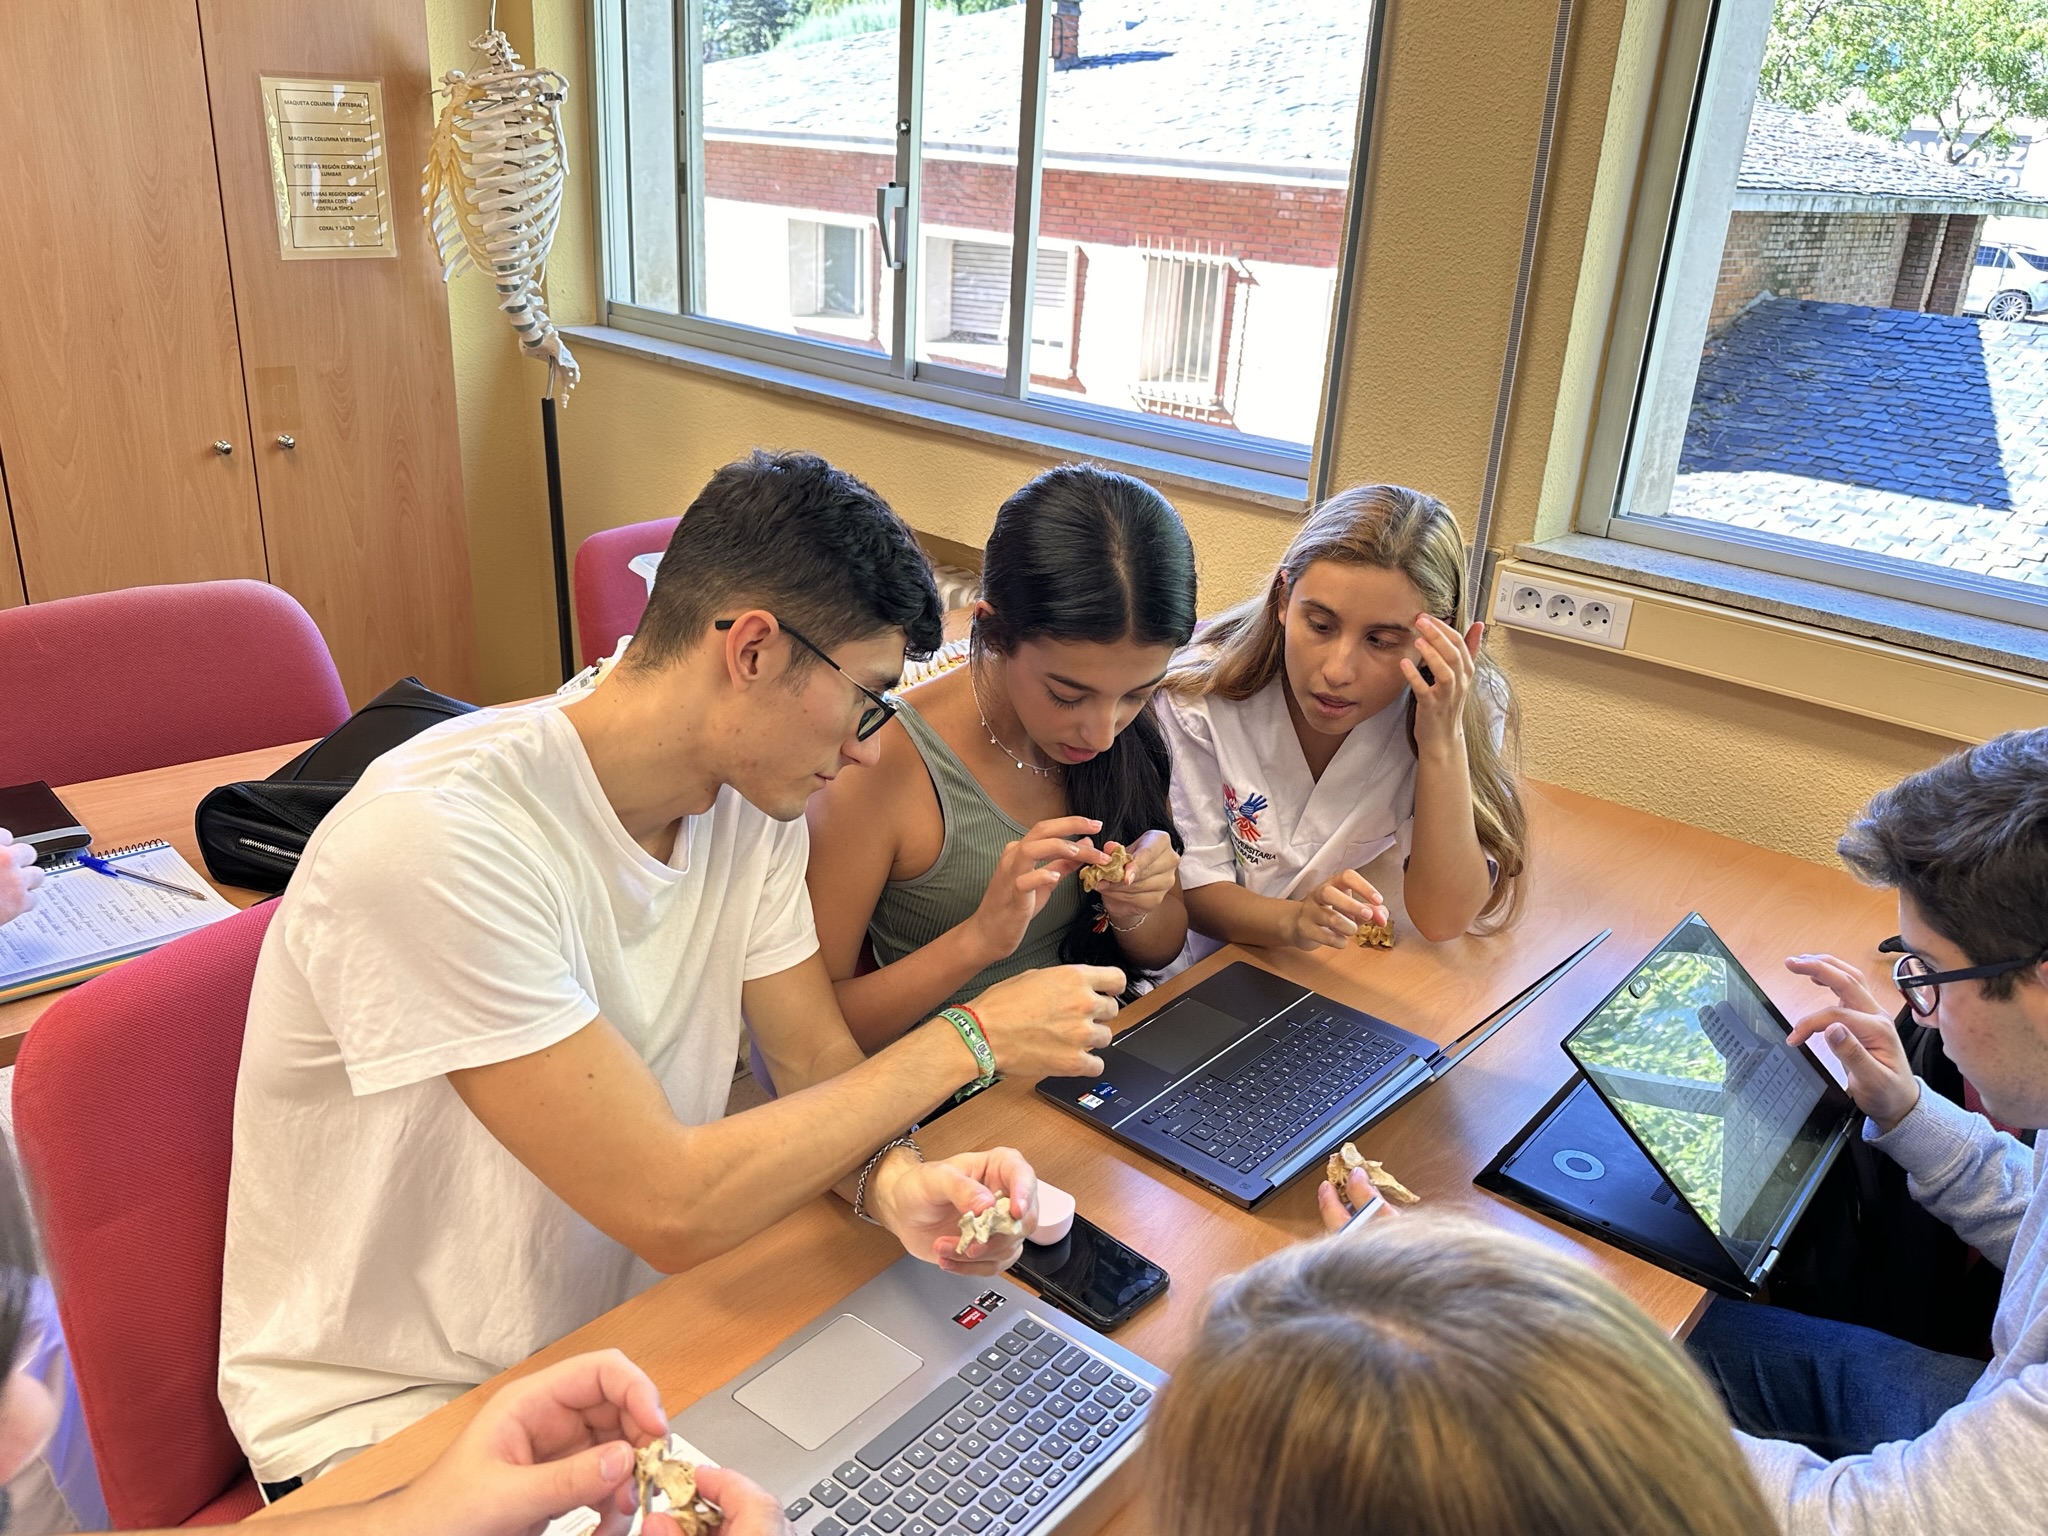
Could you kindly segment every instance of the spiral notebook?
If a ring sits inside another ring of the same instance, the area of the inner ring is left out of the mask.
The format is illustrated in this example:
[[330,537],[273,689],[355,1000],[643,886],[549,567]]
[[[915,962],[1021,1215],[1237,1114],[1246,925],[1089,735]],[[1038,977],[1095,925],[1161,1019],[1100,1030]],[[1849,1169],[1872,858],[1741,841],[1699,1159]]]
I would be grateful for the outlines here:
[[136,881],[105,875],[67,858],[48,865],[34,907],[0,929],[0,1003],[72,984],[237,912],[165,841],[153,841],[101,852],[100,857],[115,866],[198,893],[189,897]]

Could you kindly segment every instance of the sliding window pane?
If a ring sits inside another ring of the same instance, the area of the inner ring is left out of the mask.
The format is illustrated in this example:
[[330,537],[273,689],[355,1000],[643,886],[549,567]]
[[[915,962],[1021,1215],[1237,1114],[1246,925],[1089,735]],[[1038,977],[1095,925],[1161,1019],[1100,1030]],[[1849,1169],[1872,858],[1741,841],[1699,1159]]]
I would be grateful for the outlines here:
[[[1044,398],[1067,398],[1303,444],[1313,437],[1329,341],[1371,8],[1361,0],[1047,0],[1054,12],[1040,223],[1041,243],[1067,253],[1071,314],[1063,377],[1053,381],[1034,348],[1034,381]],[[967,97],[991,87],[964,81],[954,88]]]
[[890,351],[893,288],[873,219],[877,189],[894,179],[899,29],[896,0],[813,0],[807,7],[706,0],[703,44],[703,316],[880,354]]
[[[1977,591],[2004,605],[2048,599],[2048,147],[2024,135],[1996,144],[1997,98],[1969,99],[1949,113],[1943,72],[1953,40],[1934,0],[1901,0],[1878,16],[1779,6],[1762,39],[1716,35],[1670,240],[1651,351],[1615,533],[1652,542],[1705,540],[1737,561],[1827,560],[1854,583],[1856,570]],[[1911,108],[1889,119],[1858,110],[1865,78]]]
[[678,214],[675,0],[622,0],[626,78],[624,123],[629,197],[626,209],[616,212],[617,229],[630,253],[630,290],[618,297],[638,307],[675,313],[679,311]]
[[925,8],[925,60],[923,94],[921,299],[916,358],[1001,376],[1007,363],[1025,6],[1006,0],[918,0]]

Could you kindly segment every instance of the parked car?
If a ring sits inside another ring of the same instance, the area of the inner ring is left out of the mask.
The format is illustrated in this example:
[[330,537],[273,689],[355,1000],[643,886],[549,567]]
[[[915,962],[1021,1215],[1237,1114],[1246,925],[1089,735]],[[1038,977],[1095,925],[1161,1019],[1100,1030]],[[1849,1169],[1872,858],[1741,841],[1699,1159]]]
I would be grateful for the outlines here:
[[1963,306],[1966,312],[1977,312],[1998,320],[2023,320],[2031,314],[2048,313],[2048,254],[2007,243],[1980,244]]

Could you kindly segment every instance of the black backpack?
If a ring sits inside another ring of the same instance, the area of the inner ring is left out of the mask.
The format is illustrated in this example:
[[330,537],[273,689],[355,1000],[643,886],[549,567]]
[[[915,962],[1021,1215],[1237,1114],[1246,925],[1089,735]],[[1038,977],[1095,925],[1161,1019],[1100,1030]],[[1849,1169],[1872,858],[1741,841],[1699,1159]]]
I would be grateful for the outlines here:
[[197,840],[208,871],[216,881],[275,894],[284,889],[319,821],[348,793],[373,759],[440,721],[474,711],[477,706],[440,695],[409,676],[381,692],[335,730],[266,779],[228,784],[214,789],[201,802],[194,817]]

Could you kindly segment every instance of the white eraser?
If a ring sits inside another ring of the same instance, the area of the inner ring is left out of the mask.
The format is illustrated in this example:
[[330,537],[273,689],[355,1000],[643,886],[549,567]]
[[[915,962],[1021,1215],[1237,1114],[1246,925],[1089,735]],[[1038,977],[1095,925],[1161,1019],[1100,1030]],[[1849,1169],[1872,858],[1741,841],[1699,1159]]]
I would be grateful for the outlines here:
[[1037,1225],[1027,1241],[1048,1246],[1060,1242],[1069,1234],[1076,1211],[1076,1202],[1073,1195],[1042,1181],[1037,1185]]

